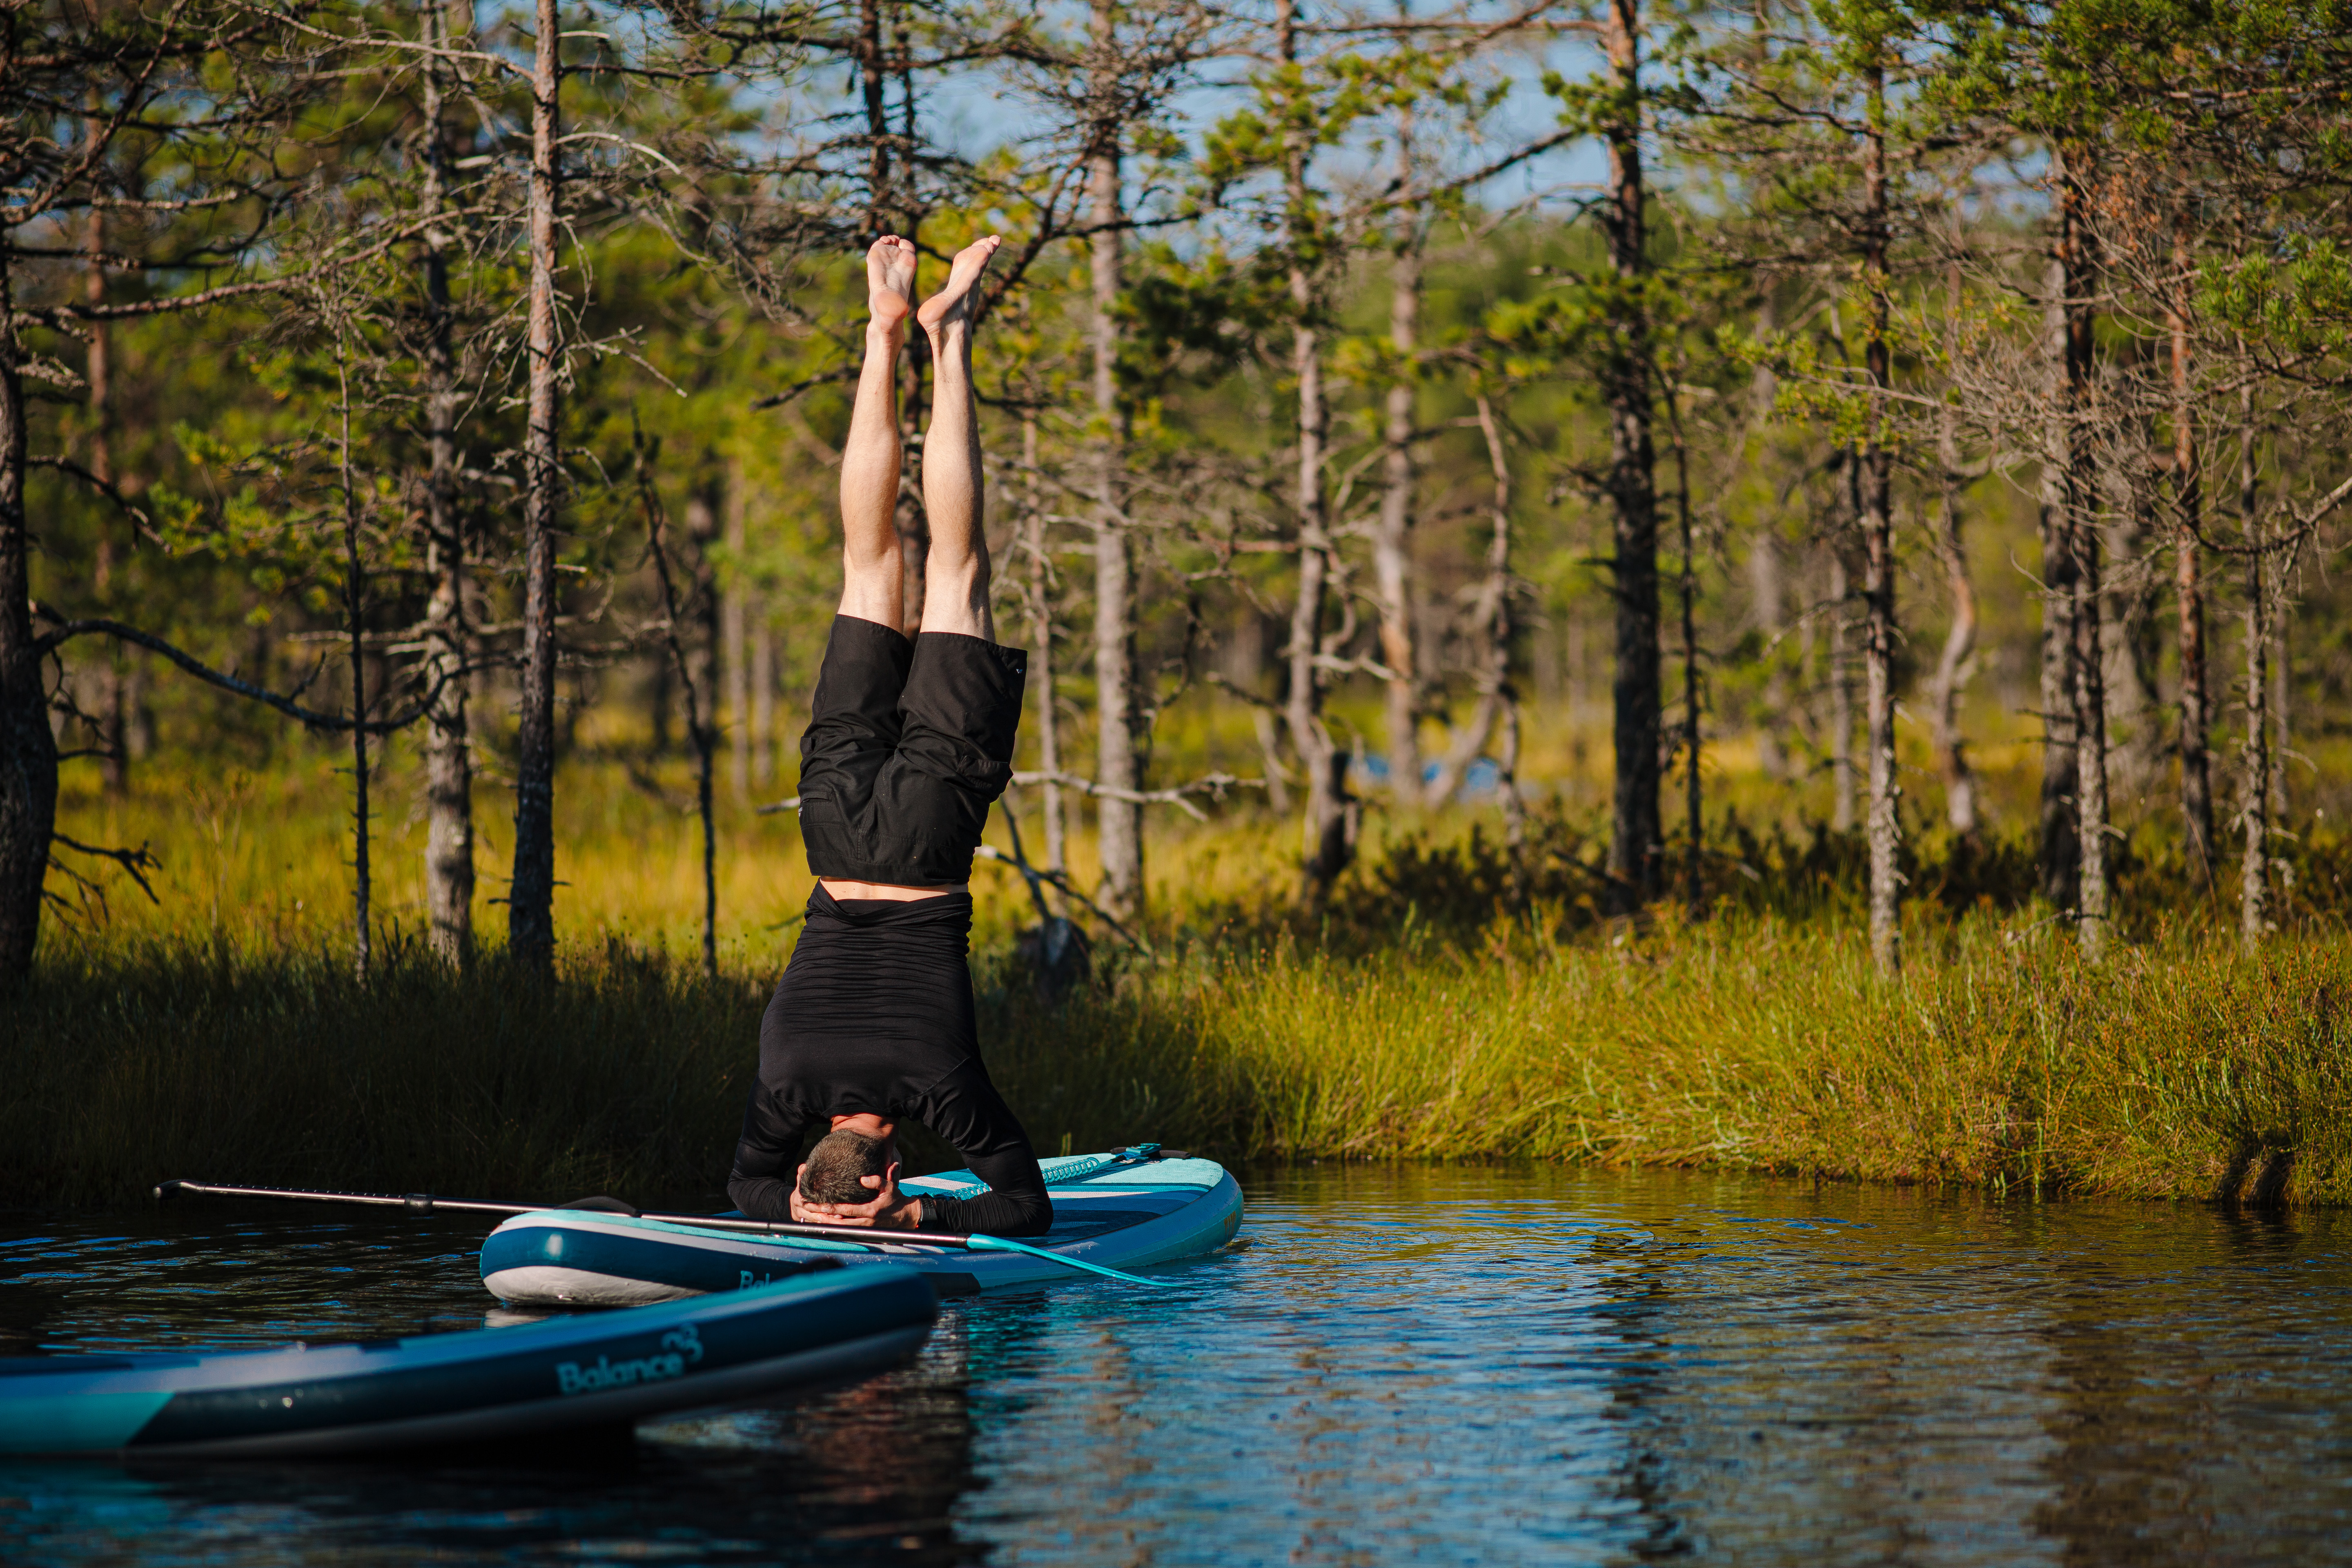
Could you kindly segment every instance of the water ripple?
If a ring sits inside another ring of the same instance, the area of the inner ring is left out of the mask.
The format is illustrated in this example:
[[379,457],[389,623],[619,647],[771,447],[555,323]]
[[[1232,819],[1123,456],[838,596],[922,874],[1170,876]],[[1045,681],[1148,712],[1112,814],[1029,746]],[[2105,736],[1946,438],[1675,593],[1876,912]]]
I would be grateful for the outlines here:
[[[660,1422],[618,1448],[331,1467],[11,1465],[0,1468],[0,1557],[12,1563],[1632,1563],[1666,1556],[1749,1564],[2352,1563],[2352,1223],[2335,1215],[2251,1216],[2189,1205],[1990,1203],[1975,1196],[1680,1174],[1323,1167],[1253,1180],[1244,1247],[1174,1269],[1180,1288],[1148,1293],[1095,1281],[953,1303],[919,1363],[885,1378],[801,1404]],[[0,1344],[13,1352],[227,1345],[473,1326],[485,1310],[468,1232],[442,1218],[326,1219],[194,1205],[152,1215],[20,1215],[0,1244]]]

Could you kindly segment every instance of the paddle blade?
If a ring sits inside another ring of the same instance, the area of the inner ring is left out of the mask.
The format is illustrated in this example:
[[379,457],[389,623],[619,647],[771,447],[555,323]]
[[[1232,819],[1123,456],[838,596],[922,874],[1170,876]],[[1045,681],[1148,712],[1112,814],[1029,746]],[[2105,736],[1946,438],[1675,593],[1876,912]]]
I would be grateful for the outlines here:
[[971,1250],[1017,1253],[1053,1262],[1072,1268],[1127,1283],[1161,1288],[1174,1287],[1180,1281],[1144,1277],[1090,1262],[1050,1250],[992,1236],[974,1235],[968,1237],[966,1245]]

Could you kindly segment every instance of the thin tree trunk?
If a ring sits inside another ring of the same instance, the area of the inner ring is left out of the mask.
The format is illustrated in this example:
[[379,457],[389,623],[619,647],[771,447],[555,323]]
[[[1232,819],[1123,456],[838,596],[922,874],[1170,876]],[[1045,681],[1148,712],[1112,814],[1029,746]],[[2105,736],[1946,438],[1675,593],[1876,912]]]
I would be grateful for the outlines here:
[[[1040,768],[1047,775],[1042,788],[1045,869],[1058,877],[1066,875],[1066,821],[1064,794],[1057,781],[1063,770],[1058,725],[1052,574],[1038,476],[1039,452],[1038,425],[1034,413],[1024,411],[1022,426],[1024,483],[1024,547],[1029,558],[1028,608],[1034,647],[1031,662],[1031,684],[1037,696]],[[1058,888],[1051,896],[1056,901],[1066,901]]]
[[2243,852],[2241,869],[2241,938],[2248,952],[2255,951],[2270,929],[2268,860],[2270,774],[2267,658],[2269,637],[2264,548],[2267,543],[2257,511],[2255,442],[2250,391],[2241,390],[2239,511],[2244,549],[2246,697],[2245,752],[2241,788]]
[[[1138,689],[1135,564],[1124,515],[1127,421],[1117,376],[1119,331],[1116,310],[1122,282],[1121,124],[1116,114],[1117,44],[1111,0],[1094,0],[1090,9],[1090,92],[1098,110],[1088,162],[1091,286],[1089,321],[1092,347],[1095,597],[1095,659],[1098,708],[1096,779],[1107,788],[1133,792],[1143,788],[1149,745],[1148,721]],[[1132,923],[1141,912],[1146,896],[1142,805],[1105,795],[1097,798],[1101,881],[1097,899],[1116,920]]]
[[[1415,358],[1422,289],[1422,253],[1424,232],[1419,213],[1408,215],[1408,232],[1392,258],[1390,337],[1399,367],[1385,394],[1383,492],[1373,552],[1383,660],[1390,673],[1386,682],[1386,722],[1391,799],[1401,807],[1422,804],[1422,763],[1418,741],[1420,698],[1412,622],[1412,535],[1414,519],[1416,468],[1413,442],[1416,407]],[[1410,110],[1401,111],[1397,132],[1400,164],[1410,180],[1412,170]]]
[[751,635],[751,724],[753,783],[764,793],[772,785],[775,776],[774,700],[778,681],[776,665],[777,630],[766,618],[764,605],[753,609],[753,628]]
[[[425,681],[437,694],[425,721],[426,815],[425,881],[429,942],[442,960],[462,967],[471,963],[474,937],[471,916],[475,885],[467,678],[462,673],[468,651],[464,611],[466,543],[457,509],[455,425],[457,405],[446,247],[453,237],[438,223],[425,230],[425,279],[428,325],[424,363],[428,465],[425,494],[432,591],[426,606]],[[446,201],[446,129],[443,121],[442,61],[428,54],[425,70],[427,207],[438,213]],[[446,6],[435,3],[425,13],[427,48],[437,49],[447,44]]]
[[[1950,597],[1952,619],[1939,658],[1934,692],[1935,744],[1945,791],[1948,826],[1960,841],[1973,841],[1979,828],[1975,775],[1966,753],[1967,741],[1961,728],[1961,706],[1974,669],[1979,610],[1968,563],[1959,500],[1961,475],[1957,409],[1948,398],[1939,407],[1937,429],[1938,494],[1937,546]],[[1945,338],[1948,363],[1958,363],[1959,316],[1964,305],[1960,265],[1957,253],[1948,264]]]
[[2201,478],[2193,422],[2194,411],[2189,350],[2187,214],[2177,214],[2173,256],[2176,277],[2168,314],[2172,407],[2172,471],[2176,501],[2175,561],[2179,678],[2179,744],[2181,798],[2189,862],[2209,890],[2215,885],[2214,833],[2209,744],[2210,721],[2207,680],[2205,606],[2201,577]]
[[[1332,741],[1323,719],[1324,675],[1318,666],[1332,549],[1325,523],[1321,478],[1327,413],[1323,405],[1319,341],[1316,329],[1303,325],[1294,334],[1294,366],[1299,391],[1297,482],[1297,489],[1298,576],[1286,650],[1291,682],[1285,716],[1292,744],[1306,774],[1305,847],[1304,872],[1310,894],[1318,894],[1335,880],[1352,858],[1350,799],[1345,776],[1349,755]],[[1294,270],[1294,298],[1307,289],[1305,271]]]
[[1686,843],[1685,874],[1685,901],[1695,913],[1704,903],[1703,867],[1705,845],[1703,816],[1701,687],[1696,625],[1696,587],[1694,531],[1690,501],[1687,443],[1679,415],[1677,395],[1670,386],[1666,395],[1676,477],[1681,567],[1678,581],[1684,689],[1683,752]]
[[[688,676],[698,697],[700,721],[709,732],[715,758],[723,718],[719,711],[724,621],[714,562],[714,546],[719,543],[730,494],[723,483],[706,479],[706,482],[688,494],[684,521],[693,550],[686,611],[696,634],[684,647]],[[690,723],[688,742],[694,743]]]
[[[1766,670],[1761,700],[1761,721],[1754,725],[1759,770],[1769,778],[1785,777],[1789,763],[1779,735],[1790,714],[1785,657],[1777,647],[1783,633],[1783,564],[1781,542],[1776,527],[1769,521],[1752,533],[1748,563],[1753,623],[1767,640]],[[1766,431],[1777,402],[1778,378],[1768,363],[1759,363],[1751,373],[1748,441]],[[1766,279],[1758,314],[1757,335],[1759,341],[1769,337],[1777,324],[1777,310],[1770,279]],[[1751,448],[1743,440],[1743,454]]]
[[883,33],[883,0],[859,0],[859,30],[856,50],[860,89],[868,147],[867,183],[869,240],[877,238],[904,216],[892,206],[892,171],[886,102],[886,47]]
[[[2103,599],[2105,679],[2110,731],[2109,795],[2142,796],[2171,752],[2162,714],[2167,705],[2157,686],[2161,652],[2157,637],[2158,584],[2154,574],[2138,565],[2154,552],[2148,546],[2158,531],[2158,500],[2149,464],[2133,463],[2118,452],[2114,474],[2124,507],[2112,527],[2104,531],[2106,559],[2122,564],[2116,572],[2103,574],[2106,589]],[[2118,719],[2126,725],[2126,737],[2118,743],[2113,733]]]
[[[1290,682],[1286,717],[1292,743],[1307,776],[1304,876],[1308,897],[1320,897],[1352,859],[1356,815],[1345,776],[1349,754],[1335,744],[1323,720],[1324,674],[1318,663],[1332,553],[1322,485],[1328,417],[1324,396],[1317,282],[1308,258],[1313,221],[1307,182],[1308,145],[1304,130],[1295,125],[1285,131],[1286,239],[1290,254],[1288,283],[1294,312],[1293,363],[1298,401],[1296,505],[1298,577],[1286,651]],[[1297,53],[1295,0],[1277,0],[1277,27],[1281,56],[1286,65],[1295,65]]]
[[[918,244],[922,216],[918,205],[915,124],[916,102],[905,20],[878,0],[860,0],[865,103],[871,142],[869,210],[874,233],[895,232]],[[902,562],[902,631],[910,640],[919,636],[928,591],[929,520],[920,485],[904,485],[899,489],[894,518]],[[929,336],[918,332],[898,365],[905,383],[899,401],[903,449],[917,461],[925,440],[926,374],[930,365]],[[889,67],[895,63],[901,94],[901,127],[893,133],[887,120],[886,86]],[[889,154],[894,144],[904,155],[895,165]]]
[[[1829,599],[1832,608],[1827,629],[1831,709],[1831,754],[1832,791],[1832,827],[1840,834],[1853,830],[1856,816],[1856,772],[1853,760],[1853,698],[1847,609],[1853,594],[1843,526],[1831,542]],[[1859,515],[1859,501],[1854,496],[1860,467],[1853,451],[1847,452],[1845,468],[1851,514]]]
[[701,827],[702,875],[704,896],[702,935],[702,966],[706,978],[717,978],[716,930],[717,898],[715,860],[714,753],[716,738],[712,726],[706,722],[697,728],[698,773],[698,812]]
[[359,512],[353,483],[350,388],[343,357],[345,345],[339,340],[337,347],[341,423],[339,462],[345,575],[344,592],[352,679],[352,738],[353,770],[354,914],[353,973],[362,985],[370,977],[371,956],[370,776],[367,679],[363,612],[365,588],[361,553]]
[[[86,364],[87,405],[90,424],[89,471],[103,485],[116,480],[111,451],[112,422],[110,328],[104,321],[94,321],[89,324],[89,339]],[[109,794],[120,795],[129,787],[123,652],[119,646],[110,646],[100,670],[103,686],[99,695],[101,782]],[[86,232],[89,263],[85,270],[85,298],[94,307],[106,303],[104,209],[93,205],[88,216]],[[91,587],[101,614],[112,615],[113,522],[101,512],[94,544]],[[93,145],[102,132],[94,116],[85,121],[87,136]]]
[[1869,290],[1865,365],[1870,400],[1862,451],[1865,717],[1869,792],[1865,832],[1869,859],[1868,917],[1873,957],[1882,973],[1893,974],[1901,969],[1898,786],[1895,763],[1894,666],[1897,637],[1891,507],[1891,455],[1885,444],[1886,400],[1891,383],[1887,260],[1888,230],[1883,66],[1871,68],[1864,151],[1865,216],[1864,265]]
[[0,984],[20,981],[31,972],[54,827],[58,784],[58,754],[30,615],[29,542],[25,504],[27,459],[26,410],[20,371],[21,348],[15,332],[9,247],[0,243]]
[[1572,612],[1568,616],[1565,632],[1565,672],[1569,714],[1572,727],[1580,726],[1592,707],[1592,685],[1591,663],[1591,627],[1585,616]]
[[2290,637],[2292,609],[2290,590],[2296,551],[2291,547],[2275,567],[2266,616],[2273,644],[2271,655],[2273,684],[2270,704],[2273,732],[2270,751],[2272,821],[2284,831],[2290,820],[2289,766],[2292,742],[2290,701],[2291,689]]
[[[668,546],[666,514],[648,467],[648,453],[640,436],[636,448],[638,493],[664,611],[662,626],[670,663],[684,690],[688,737],[696,755],[698,822],[701,829],[703,900],[702,961],[706,978],[717,978],[714,780],[717,727],[706,705],[709,688],[707,679],[699,682],[678,632],[681,612]],[[707,603],[709,584],[704,582],[698,592]]]
[[670,724],[674,677],[667,658],[657,661],[653,681],[649,705],[650,755],[656,759],[667,755],[670,744]]
[[1517,699],[1508,678],[1513,624],[1509,600],[1513,482],[1501,428],[1490,400],[1482,393],[1475,395],[1475,407],[1489,460],[1492,486],[1488,509],[1490,531],[1485,573],[1471,613],[1469,631],[1476,648],[1475,672],[1476,701],[1471,720],[1455,734],[1426,795],[1431,805],[1441,805],[1452,798],[1468,767],[1484,750],[1505,710],[1515,706]]
[[2109,894],[2105,848],[2108,814],[2106,726],[2101,592],[2101,542],[2095,516],[2095,476],[2088,425],[2093,416],[2094,318],[2089,298],[2092,282],[2091,237],[2078,171],[2065,159],[2061,167],[2062,255],[2064,266],[2066,313],[2065,397],[2063,410],[2067,431],[2064,500],[2074,572],[2074,718],[2079,870],[2076,902],[2079,943],[2085,959],[2102,958],[2109,934]]
[[724,722],[730,737],[730,787],[738,800],[748,798],[751,784],[750,668],[746,595],[742,561],[746,540],[745,517],[740,486],[730,486],[726,503],[725,539],[730,559],[729,580],[720,605],[721,661],[726,695],[726,710],[723,720],[714,711],[714,725]]
[[2079,887],[2078,771],[2074,718],[2076,564],[2066,485],[2074,436],[2068,423],[2069,275],[2062,240],[2050,258],[2044,321],[2052,371],[2040,512],[2042,625],[2040,652],[2040,700],[2044,730],[2043,768],[2041,784],[2039,857],[2042,894],[2057,910],[2075,910]]
[[1507,686],[1501,706],[1497,775],[1497,796],[1504,821],[1504,836],[1510,877],[1509,901],[1514,910],[1524,910],[1528,900],[1529,877],[1526,848],[1528,814],[1517,783],[1521,753],[1521,712],[1517,692]]
[[1612,0],[1602,25],[1612,88],[1633,108],[1606,128],[1610,192],[1602,211],[1620,317],[1613,321],[1604,380],[1611,423],[1611,461],[1607,485],[1615,511],[1612,567],[1615,625],[1613,833],[1606,868],[1623,898],[1639,902],[1656,896],[1662,880],[1661,762],[1662,707],[1659,593],[1649,328],[1640,302],[1642,281],[1647,274],[1643,177],[1640,153],[1639,0]]
[[2101,547],[2096,528],[2084,525],[2075,533],[2076,591],[2075,608],[2075,726],[2078,753],[2078,814],[2081,839],[2078,903],[2080,946],[2086,958],[2096,960],[2105,953],[2110,893],[2105,856],[2108,781],[2105,684],[2099,641],[2101,609],[2098,602]]
[[509,908],[509,946],[511,958],[541,979],[552,976],[554,858],[552,809],[555,739],[555,539],[560,527],[562,479],[559,434],[558,324],[555,302],[561,138],[559,23],[557,0],[536,0],[530,221],[529,383],[523,550],[522,671],[519,719],[515,842]]
[[1252,707],[1254,732],[1259,748],[1267,788],[1267,799],[1270,809],[1279,816],[1286,816],[1291,808],[1291,799],[1280,751],[1281,731],[1271,710],[1262,707]]

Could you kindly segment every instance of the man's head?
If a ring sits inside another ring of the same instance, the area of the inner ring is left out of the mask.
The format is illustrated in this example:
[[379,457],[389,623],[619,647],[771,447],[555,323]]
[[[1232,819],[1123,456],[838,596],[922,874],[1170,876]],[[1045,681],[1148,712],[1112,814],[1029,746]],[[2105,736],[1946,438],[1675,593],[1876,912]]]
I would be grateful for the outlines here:
[[885,1177],[895,1160],[887,1137],[877,1137],[851,1126],[837,1126],[812,1148],[800,1173],[799,1192],[805,1202],[828,1205],[857,1205],[871,1202],[877,1194],[881,1183],[867,1187],[863,1177]]

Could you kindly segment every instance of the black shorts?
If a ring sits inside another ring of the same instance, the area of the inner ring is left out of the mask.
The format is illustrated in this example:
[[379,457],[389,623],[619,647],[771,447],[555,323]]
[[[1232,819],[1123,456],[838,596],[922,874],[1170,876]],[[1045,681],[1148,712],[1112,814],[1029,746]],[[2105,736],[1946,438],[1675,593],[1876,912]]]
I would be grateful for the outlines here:
[[911,643],[897,629],[861,618],[835,616],[802,742],[800,822],[811,870],[819,877],[912,886],[942,886],[966,882],[989,809],[1007,786],[1025,681],[1025,652],[959,634],[924,632]]

